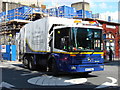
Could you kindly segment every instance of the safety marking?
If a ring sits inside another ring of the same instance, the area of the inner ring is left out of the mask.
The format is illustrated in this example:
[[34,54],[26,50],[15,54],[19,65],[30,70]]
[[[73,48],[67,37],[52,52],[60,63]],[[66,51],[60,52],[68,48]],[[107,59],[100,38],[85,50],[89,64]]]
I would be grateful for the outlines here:
[[0,64],[0,68],[5,68],[9,66],[1,65]]
[[15,86],[10,84],[6,82],[1,82],[0,87],[2,87],[9,88],[9,89],[13,87],[15,87]]
[[117,81],[115,78],[111,77],[107,77],[107,78],[112,80],[111,84],[110,82],[106,82],[101,85],[97,87],[96,88],[96,89],[108,87],[113,86],[118,86],[118,84],[114,84],[118,82]]
[[44,74],[36,71],[34,71],[30,73],[25,73],[20,75],[23,76],[24,76],[36,74]]
[[79,84],[87,82],[87,79],[85,78],[79,78],[75,79],[66,80],[63,82],[69,82],[73,84]]
[[86,78],[80,78],[72,79],[68,79],[57,77],[50,76],[44,75],[41,76],[32,78],[28,80],[28,83],[36,85],[47,86],[65,86],[69,85],[82,84],[88,81],[87,80]]

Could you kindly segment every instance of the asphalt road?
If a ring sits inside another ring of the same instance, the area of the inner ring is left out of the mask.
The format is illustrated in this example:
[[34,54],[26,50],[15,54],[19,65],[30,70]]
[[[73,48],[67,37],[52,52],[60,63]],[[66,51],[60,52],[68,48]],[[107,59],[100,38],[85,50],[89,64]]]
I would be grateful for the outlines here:
[[87,76],[82,76],[79,74],[72,74],[68,73],[64,74],[61,74],[57,77],[51,76],[53,75],[49,72],[45,72],[44,70],[31,71],[27,69],[24,68],[20,62],[0,62],[0,81],[0,86],[3,90],[6,89],[26,89],[33,90],[31,89],[49,88],[75,88],[90,89],[103,89],[118,90],[118,88],[120,89],[118,86],[119,86],[119,78],[118,80],[119,75],[118,71],[120,66],[118,61],[113,61],[115,62],[105,63],[104,69],[105,67],[105,70],[103,71],[93,72],[91,73]]

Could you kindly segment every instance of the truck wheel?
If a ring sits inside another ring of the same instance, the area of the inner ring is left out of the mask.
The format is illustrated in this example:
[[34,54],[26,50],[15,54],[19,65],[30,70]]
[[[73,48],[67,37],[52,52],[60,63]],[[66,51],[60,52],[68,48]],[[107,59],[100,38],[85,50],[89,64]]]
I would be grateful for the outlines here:
[[57,66],[56,62],[54,61],[56,60],[52,60],[52,69],[51,67],[53,76],[58,76],[59,73],[57,72],[59,72]]
[[28,68],[28,60],[26,56],[24,56],[22,62],[24,66],[24,67]]
[[83,74],[84,76],[88,76],[89,73],[92,73],[90,72],[84,72]]
[[36,67],[33,61],[35,59],[33,58],[35,57],[31,56],[28,63],[30,71],[31,70],[35,70],[36,68]]
[[86,72],[82,74],[85,76],[89,76],[87,75],[90,73]]

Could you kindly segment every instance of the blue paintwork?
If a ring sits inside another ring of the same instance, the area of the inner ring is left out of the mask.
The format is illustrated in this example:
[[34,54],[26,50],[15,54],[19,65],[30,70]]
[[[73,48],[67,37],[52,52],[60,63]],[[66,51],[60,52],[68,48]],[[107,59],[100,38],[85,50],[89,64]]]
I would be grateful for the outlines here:
[[58,7],[58,11],[57,9],[58,13],[58,17],[71,18],[72,18],[77,15],[76,10],[75,8],[67,6],[63,5],[65,6],[62,6]]
[[[103,65],[104,60],[102,56],[100,55],[102,54],[74,54],[77,56],[70,56],[70,54],[55,53],[51,53],[49,57],[50,58],[54,58],[56,61],[57,66],[59,71],[72,72],[88,72],[84,70],[87,68],[93,68],[95,69],[91,71],[101,71],[105,69],[100,67],[102,65]],[[36,54],[47,54],[47,52],[35,52],[31,50],[30,49],[27,45],[27,52],[35,55]],[[71,69],[72,66],[74,66],[77,68],[75,69]],[[92,60],[88,61],[88,59],[89,58]],[[96,61],[98,62],[95,62]]]
[[[58,64],[58,68],[60,71],[73,72],[88,72],[84,70],[87,68],[93,68],[95,69],[91,71],[101,71],[105,69],[100,67],[101,66],[103,66],[104,59],[99,56],[102,54],[91,54],[93,55],[87,54],[76,54],[76,57],[72,56],[71,56],[68,54],[64,54],[56,53],[58,54],[53,54],[56,60],[57,66]],[[75,69],[71,69],[72,66],[74,66],[77,68]],[[66,58],[64,57],[69,58],[67,60],[63,60],[63,58]],[[91,61],[88,61],[88,57],[91,58]],[[95,62],[95,61],[99,61],[100,62]]]
[[[95,69],[90,71],[103,71],[105,69],[103,68],[99,67],[104,65],[102,64],[93,64],[89,65],[85,64],[87,65],[69,65],[65,67],[67,68],[63,68],[63,71],[72,72],[89,72],[84,70],[87,68],[93,68]],[[77,68],[73,70],[73,69],[70,68],[73,66]]]
[[5,60],[11,60],[10,55],[11,57],[10,52],[10,45],[6,45],[6,52],[2,53],[2,58]]
[[[38,12],[42,12],[48,14],[49,14],[49,16],[61,17],[68,18],[75,18],[73,17],[83,18],[83,14],[82,16],[83,10],[77,10],[73,7],[71,7],[63,5],[64,6],[60,6],[57,8],[53,8],[42,10],[38,8],[33,8],[26,6],[19,7],[11,10],[8,10],[7,21],[13,20],[16,19],[24,20],[28,18],[29,14],[33,14],[35,12],[33,11]],[[92,11],[85,11],[85,17],[88,18],[92,18]],[[2,12],[1,14],[0,12],[0,22],[3,22],[2,18],[6,19],[5,18],[6,12]]]
[[12,61],[16,61],[16,45],[11,45],[11,59]]
[[[85,13],[85,18],[92,18],[92,11],[84,11]],[[78,9],[77,14],[79,18],[83,18],[83,10],[79,10]]]
[[[6,60],[16,61],[16,45],[6,45],[6,52],[2,53],[2,57],[5,61]],[[0,46],[1,48],[1,44]]]
[[[20,7],[13,9],[7,11],[7,21],[13,20],[16,19],[24,20],[28,18],[29,14],[32,14],[34,10],[35,11],[38,12],[38,10],[36,7],[35,9],[27,6],[24,6]],[[0,12],[0,22],[3,22],[3,18],[5,21],[6,16],[5,18],[6,12],[2,12],[1,14]]]

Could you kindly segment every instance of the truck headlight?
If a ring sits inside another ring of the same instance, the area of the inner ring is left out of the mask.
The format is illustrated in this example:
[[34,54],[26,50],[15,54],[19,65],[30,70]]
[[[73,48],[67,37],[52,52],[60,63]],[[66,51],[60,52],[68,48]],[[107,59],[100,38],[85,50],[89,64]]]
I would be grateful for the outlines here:
[[75,70],[76,68],[77,67],[73,66],[70,68]]
[[101,56],[101,58],[104,58],[104,56]]
[[101,64],[100,68],[104,68],[103,64],[102,66]]

